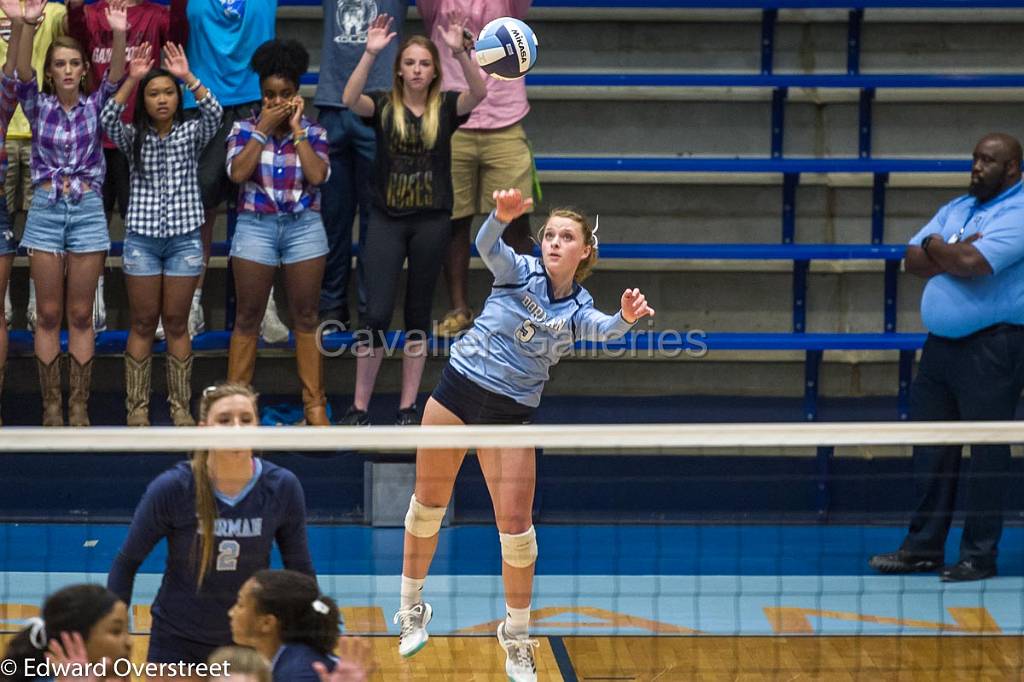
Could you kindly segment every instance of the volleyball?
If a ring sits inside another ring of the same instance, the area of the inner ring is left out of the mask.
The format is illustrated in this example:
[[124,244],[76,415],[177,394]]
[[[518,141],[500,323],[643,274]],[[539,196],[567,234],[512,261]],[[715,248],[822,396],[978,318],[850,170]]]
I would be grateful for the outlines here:
[[492,77],[503,80],[512,80],[523,77],[535,64],[537,59],[537,39],[531,28],[521,20],[509,17],[502,17],[489,22],[482,30],[475,46],[477,63]]

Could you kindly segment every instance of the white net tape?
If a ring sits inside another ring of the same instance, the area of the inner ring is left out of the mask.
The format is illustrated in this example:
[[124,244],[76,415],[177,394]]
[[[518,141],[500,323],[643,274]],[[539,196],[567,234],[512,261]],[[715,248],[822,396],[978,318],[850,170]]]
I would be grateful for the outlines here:
[[686,424],[381,427],[308,427],[192,428],[154,427],[142,430],[123,427],[61,428],[4,428],[0,452],[148,452],[188,451],[200,449],[256,448],[270,450],[305,451],[343,450],[398,451],[425,448],[533,447],[572,449],[591,442],[603,449],[720,448],[758,448],[926,444],[930,445],[951,444],[1024,443],[1024,421],[1001,422],[825,423]]

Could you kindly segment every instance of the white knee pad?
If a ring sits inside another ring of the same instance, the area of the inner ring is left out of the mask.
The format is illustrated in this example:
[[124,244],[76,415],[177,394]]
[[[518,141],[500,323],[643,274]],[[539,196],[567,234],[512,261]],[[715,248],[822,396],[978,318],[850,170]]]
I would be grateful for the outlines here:
[[448,507],[428,507],[421,504],[412,494],[408,511],[405,520],[405,528],[411,535],[421,538],[430,538],[438,534]]
[[538,555],[538,548],[535,530],[532,525],[528,530],[520,534],[514,534],[498,533],[501,545],[501,554],[504,562],[515,568],[526,568],[535,563]]

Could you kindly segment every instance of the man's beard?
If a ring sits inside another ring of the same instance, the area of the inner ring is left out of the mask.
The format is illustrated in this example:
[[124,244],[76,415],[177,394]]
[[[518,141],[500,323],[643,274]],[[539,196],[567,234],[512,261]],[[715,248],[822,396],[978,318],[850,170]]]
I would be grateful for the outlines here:
[[1000,187],[1001,187],[1005,178],[999,177],[987,182],[983,180],[976,181],[972,180],[969,186],[968,193],[983,202],[996,196]]

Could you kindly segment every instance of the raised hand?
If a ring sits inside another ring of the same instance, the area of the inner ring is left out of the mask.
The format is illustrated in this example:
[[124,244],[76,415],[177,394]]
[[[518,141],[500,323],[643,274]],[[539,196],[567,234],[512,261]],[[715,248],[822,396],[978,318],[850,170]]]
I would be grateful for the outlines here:
[[446,45],[454,52],[460,52],[464,50],[464,32],[467,19],[465,15],[457,11],[448,12],[446,25],[441,27],[441,34]]
[[22,12],[22,20],[27,24],[34,25],[38,23],[44,12],[47,0],[26,0]]
[[144,42],[134,50],[134,54],[128,65],[128,69],[129,77],[136,80],[142,79],[154,66],[154,61],[151,57],[151,46],[148,42]]
[[397,36],[397,33],[391,31],[393,19],[389,14],[380,14],[372,23],[367,32],[367,40],[365,50],[370,54],[376,56]]
[[186,81],[191,72],[189,63],[182,45],[169,42],[165,44],[163,51],[164,61],[164,66],[172,75],[181,80]]
[[[59,666],[67,670],[76,669],[85,670],[89,661],[83,637],[80,633],[61,632],[59,641],[55,638],[50,641],[46,656],[55,667]],[[56,678],[56,682],[100,682],[99,677],[95,675],[74,676],[67,675]]]
[[655,313],[654,309],[649,306],[643,293],[637,288],[625,290],[620,300],[621,305],[622,315],[626,322],[632,324],[643,317],[648,316],[654,317]]
[[292,104],[293,110],[289,120],[290,127],[296,133],[300,131],[305,101],[301,96],[297,96],[292,99]]
[[529,198],[524,200],[521,191],[517,189],[510,189],[506,190],[497,190],[491,195],[496,204],[495,216],[499,221],[508,223],[522,215],[533,205],[533,199]]
[[326,668],[322,663],[313,663],[313,667],[319,678],[320,682],[365,682],[376,667],[372,659],[372,649],[370,643],[365,638],[345,636],[339,639],[339,662],[329,674]]
[[19,0],[0,0],[0,9],[8,18],[12,22],[21,21],[23,16],[23,11]]
[[105,10],[106,19],[112,31],[126,33],[128,28],[127,13],[127,0],[109,0],[108,4]]

